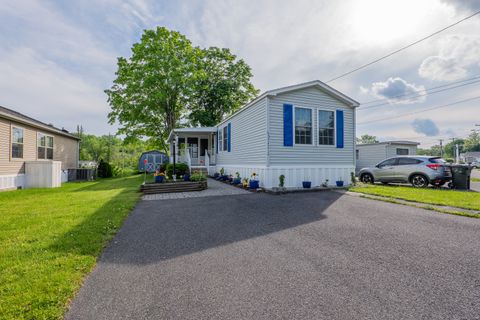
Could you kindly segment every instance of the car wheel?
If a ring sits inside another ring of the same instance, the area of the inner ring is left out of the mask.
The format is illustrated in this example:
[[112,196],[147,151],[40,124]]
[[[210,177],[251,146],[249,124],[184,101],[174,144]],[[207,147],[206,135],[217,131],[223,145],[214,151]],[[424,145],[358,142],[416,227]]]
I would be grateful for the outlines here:
[[374,179],[372,175],[368,173],[364,173],[366,174],[362,174],[360,180],[364,183],[369,183],[373,184],[374,183]]
[[411,181],[412,185],[417,188],[424,188],[428,186],[429,184],[429,182],[427,178],[423,175],[417,174],[419,175],[416,175],[412,176]]

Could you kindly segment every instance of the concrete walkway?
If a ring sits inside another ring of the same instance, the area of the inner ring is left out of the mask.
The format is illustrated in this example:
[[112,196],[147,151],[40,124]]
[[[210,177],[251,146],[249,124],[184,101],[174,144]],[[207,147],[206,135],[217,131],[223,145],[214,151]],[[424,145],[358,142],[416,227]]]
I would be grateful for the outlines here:
[[187,192],[171,193],[156,194],[148,195],[144,195],[142,199],[147,201],[156,200],[182,199],[215,196],[243,195],[248,194],[252,194],[252,192],[228,185],[210,178],[208,178],[208,189],[200,191]]

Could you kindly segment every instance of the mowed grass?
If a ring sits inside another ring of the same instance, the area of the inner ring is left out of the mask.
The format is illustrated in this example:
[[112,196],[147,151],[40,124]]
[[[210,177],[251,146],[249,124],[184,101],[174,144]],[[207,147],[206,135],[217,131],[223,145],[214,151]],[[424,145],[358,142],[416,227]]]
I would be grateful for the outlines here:
[[57,189],[35,189],[4,192],[0,193],[0,319],[61,319],[71,298],[80,287],[83,279],[93,268],[99,255],[106,244],[112,238],[140,197],[139,186],[143,180],[141,176],[132,176],[125,178],[106,179],[95,182],[68,183]]
[[387,197],[394,199],[400,199],[436,205],[448,206],[467,209],[476,210],[480,211],[480,193],[476,192],[460,191],[445,189],[437,189],[429,188],[421,189],[404,186],[362,185],[349,189],[352,191],[361,193]]

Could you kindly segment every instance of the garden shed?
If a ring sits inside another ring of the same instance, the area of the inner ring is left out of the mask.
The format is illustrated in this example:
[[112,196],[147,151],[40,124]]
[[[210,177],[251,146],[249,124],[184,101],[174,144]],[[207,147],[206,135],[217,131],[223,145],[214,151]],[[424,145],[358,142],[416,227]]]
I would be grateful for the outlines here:
[[[148,171],[146,172],[150,173],[154,172],[159,169],[162,164],[164,164],[168,163],[168,156],[166,153],[158,151],[159,150],[154,150],[150,151],[144,152],[141,155],[139,159],[138,166],[138,170],[139,172],[143,172]],[[147,160],[147,162],[145,165],[145,160]]]

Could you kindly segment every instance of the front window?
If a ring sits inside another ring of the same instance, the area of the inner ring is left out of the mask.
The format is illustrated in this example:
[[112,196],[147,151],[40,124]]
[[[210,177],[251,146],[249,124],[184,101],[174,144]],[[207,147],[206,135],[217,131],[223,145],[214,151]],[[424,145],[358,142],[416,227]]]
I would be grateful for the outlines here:
[[312,144],[312,110],[304,108],[295,108],[295,144]]
[[409,155],[409,149],[403,148],[397,148],[396,150],[396,154],[399,155]]
[[319,129],[319,145],[334,145],[334,111],[328,111],[320,110],[318,114],[319,120],[318,119]]
[[37,138],[37,158],[40,159],[46,159],[53,160],[53,149],[54,145],[53,136],[49,136],[42,133],[38,133]]
[[16,127],[12,127],[12,139],[11,143],[12,149],[11,155],[12,153],[12,158],[23,158],[23,148],[24,130],[21,128]]
[[227,131],[228,129],[226,125],[223,129],[223,149],[225,152],[228,148],[228,135]]

